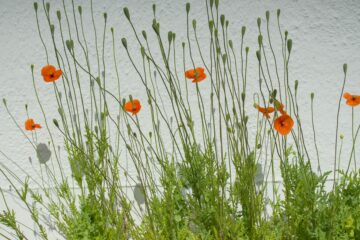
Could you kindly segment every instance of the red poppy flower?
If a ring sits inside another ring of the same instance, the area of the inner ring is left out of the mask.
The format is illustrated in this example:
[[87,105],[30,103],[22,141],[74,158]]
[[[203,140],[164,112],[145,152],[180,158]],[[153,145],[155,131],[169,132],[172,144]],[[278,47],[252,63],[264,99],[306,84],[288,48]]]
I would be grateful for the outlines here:
[[187,70],[185,73],[185,77],[189,79],[192,79],[192,82],[195,83],[199,82],[205,79],[206,77],[206,75],[204,71],[204,68],[198,67],[198,68]]
[[141,107],[140,101],[138,99],[134,99],[131,101],[129,101],[125,103],[124,107],[125,111],[132,113],[132,115],[135,115],[140,111]]
[[33,119],[27,119],[25,122],[25,129],[29,131],[32,131],[36,129],[37,128],[43,128],[40,125],[35,123]]
[[348,105],[353,107],[359,105],[360,103],[360,96],[358,95],[351,95],[351,94],[347,92],[343,94],[343,97],[347,100],[346,103]]
[[294,124],[294,122],[292,118],[289,115],[285,114],[275,119],[274,123],[274,127],[276,131],[282,135],[287,135],[291,130]]
[[45,82],[53,82],[60,78],[61,74],[62,76],[62,71],[61,69],[57,69],[52,65],[47,65],[42,68],[41,73]]

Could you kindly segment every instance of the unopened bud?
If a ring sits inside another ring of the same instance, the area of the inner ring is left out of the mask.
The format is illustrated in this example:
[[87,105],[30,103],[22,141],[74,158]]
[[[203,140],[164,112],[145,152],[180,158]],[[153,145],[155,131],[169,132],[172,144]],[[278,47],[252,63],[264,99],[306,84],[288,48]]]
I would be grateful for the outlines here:
[[124,7],[123,10],[124,14],[129,21],[130,21],[130,15],[129,11],[127,7]]
[[127,49],[127,42],[126,38],[122,38],[121,41],[124,47]]
[[190,2],[186,3],[186,9],[187,15],[189,13],[190,9],[190,3],[188,3]]
[[292,40],[290,39],[288,39],[287,43],[287,47],[289,54],[291,52],[292,46]]
[[346,75],[347,71],[347,64],[345,64],[347,63],[343,64],[343,70]]
[[60,21],[61,19],[61,12],[59,10],[56,12],[58,20]]
[[36,2],[34,2],[33,7],[34,5],[34,10],[37,11],[38,9],[38,3]]
[[59,128],[59,124],[57,120],[55,119],[53,119],[53,122],[56,127]]
[[246,31],[246,27],[244,25],[241,30],[241,34],[243,38],[244,36]]

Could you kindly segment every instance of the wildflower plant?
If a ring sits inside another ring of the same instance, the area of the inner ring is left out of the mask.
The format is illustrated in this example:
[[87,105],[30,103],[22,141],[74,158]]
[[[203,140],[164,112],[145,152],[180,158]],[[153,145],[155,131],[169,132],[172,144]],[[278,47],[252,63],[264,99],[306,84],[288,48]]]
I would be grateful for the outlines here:
[[[268,10],[265,14],[266,23],[257,20],[258,32],[257,49],[251,50],[245,44],[246,26],[240,29],[240,42],[232,41],[228,30],[229,21],[219,10],[219,0],[206,0],[203,12],[207,15],[208,45],[200,43],[196,20],[191,18],[191,6],[186,2],[186,39],[180,43],[174,31],[164,33],[157,16],[156,5],[153,5],[152,33],[137,31],[138,27],[131,17],[130,10],[125,7],[123,11],[137,41],[129,43],[126,38],[116,39],[115,29],[107,25],[108,15],[104,12],[101,32],[93,19],[93,36],[87,34],[89,26],[84,26],[82,6],[75,6],[74,1],[63,3],[63,9],[54,11],[48,2],[33,3],[39,35],[45,54],[43,68],[31,65],[30,70],[34,90],[43,118],[33,120],[26,106],[27,117],[24,128],[12,114],[10,104],[3,100],[3,104],[12,120],[33,147],[40,164],[37,178],[29,175],[23,180],[7,165],[1,163],[0,172],[7,180],[31,216],[39,239],[52,239],[55,231],[61,239],[360,239],[360,179],[358,169],[349,167],[352,162],[356,164],[356,141],[360,127],[353,120],[352,152],[346,170],[340,169],[342,143],[337,126],[333,172],[322,172],[318,155],[311,157],[309,148],[314,147],[318,154],[313,110],[315,94],[310,94],[314,146],[307,144],[301,121],[298,100],[299,82],[290,76],[289,71],[293,45],[289,32],[281,29],[279,9],[273,18]],[[5,207],[0,216],[1,236],[6,239],[33,239],[25,231],[20,217],[9,207],[2,188],[0,189]],[[142,84],[145,95],[128,92],[122,96],[122,87],[130,79],[120,79],[116,43],[120,41],[126,53],[126,58]],[[58,107],[58,118],[48,120],[38,88],[39,83],[55,89],[53,95]],[[343,64],[344,79],[339,99],[337,125],[339,121],[339,111],[346,101],[354,114],[359,103],[359,96],[344,93],[348,66]],[[257,66],[259,91],[252,96],[247,89],[249,63]],[[280,58],[275,54],[269,29],[272,24],[277,28],[281,44]],[[37,137],[37,131],[48,131],[49,143]],[[105,51],[108,38],[111,42],[112,57],[107,60]],[[55,134],[60,134],[65,153],[55,143]],[[315,156],[320,165],[315,172],[310,163]],[[283,185],[277,186],[276,171],[280,171]],[[132,186],[137,204],[130,197],[127,186]],[[333,176],[332,189],[326,189],[326,183]],[[257,62],[249,62],[249,54],[255,54]],[[117,89],[107,88],[110,81],[117,84]],[[131,164],[136,172],[130,174],[127,164]],[[41,31],[40,25],[46,25],[48,33]],[[39,19],[39,11],[45,13],[45,19]],[[51,42],[46,42],[44,34],[49,34]],[[113,70],[107,67],[108,61],[114,65]],[[10,163],[15,162],[1,151]],[[92,0],[90,13],[93,18]],[[16,166],[25,172],[24,166]]]

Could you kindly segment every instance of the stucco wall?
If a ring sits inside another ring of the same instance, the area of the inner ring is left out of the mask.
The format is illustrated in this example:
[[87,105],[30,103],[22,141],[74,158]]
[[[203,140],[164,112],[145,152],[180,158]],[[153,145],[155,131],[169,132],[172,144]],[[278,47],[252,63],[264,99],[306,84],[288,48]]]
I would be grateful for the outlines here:
[[[315,91],[315,121],[322,168],[327,171],[332,169],[335,136],[336,112],[343,77],[342,64],[348,62],[348,80],[345,90],[360,94],[360,1],[290,0],[261,1],[245,0],[237,1],[223,0],[221,4],[221,11],[230,21],[230,33],[235,44],[239,44],[241,26],[247,26],[246,45],[250,46],[249,83],[251,92],[255,92],[258,86],[256,74],[257,67],[255,53],[257,45],[257,32],[256,18],[261,17],[265,22],[265,11],[269,10],[271,14],[272,28],[276,27],[275,23],[276,9],[281,8],[281,24],[283,29],[287,29],[293,41],[293,50],[290,69],[291,80],[299,79],[299,104],[305,133],[316,167],[316,161],[312,138],[310,115],[310,93]],[[32,1],[20,0],[0,0],[0,97],[5,98],[12,113],[21,126],[26,116],[24,105],[28,103],[31,116],[37,119],[43,119],[36,100],[32,83],[30,65],[35,64],[35,73],[39,75],[41,67],[46,63],[45,54],[38,35]],[[145,29],[150,33],[152,20],[152,3],[156,2],[158,19],[165,34],[169,30],[176,31],[179,50],[181,41],[185,40],[186,28],[185,1],[176,0],[166,1],[148,1],[144,0],[126,1],[105,0],[103,1],[94,1],[94,10],[98,28],[102,29],[102,14],[107,11],[109,20],[108,26],[115,28],[119,60],[120,75],[123,86],[121,92],[124,96],[131,94],[145,98],[144,92],[126,56],[120,41],[121,37],[127,37],[129,45],[136,40],[122,12],[123,6],[128,6],[138,31]],[[18,164],[23,166],[31,175],[39,165],[29,163],[29,157],[36,161],[36,156],[34,150],[14,124],[2,104],[0,110],[0,150]],[[37,75],[36,80],[42,102],[50,120],[58,115],[52,87],[42,84],[41,78]],[[345,135],[343,152],[345,156],[350,152],[351,142],[351,110],[342,102],[340,132]],[[204,8],[205,1],[192,1],[191,17],[197,19],[200,33],[207,30],[206,16]],[[88,1],[74,1],[83,6],[85,25],[92,26],[89,11],[90,5]],[[43,13],[40,12],[41,26],[46,42],[50,40]],[[51,1],[52,19],[56,19],[55,10],[62,8],[61,1]],[[45,142],[49,140],[45,131],[39,131],[38,138]],[[0,162],[12,166],[8,158],[0,153]],[[8,185],[1,175],[0,184],[3,189],[8,189]],[[114,70],[110,64],[107,71],[111,79]],[[139,115],[140,120],[146,121],[146,109],[144,113]],[[14,172],[23,178],[25,174],[15,168]],[[359,111],[355,111],[355,121],[359,123]],[[206,34],[199,38],[206,42]],[[109,82],[110,90],[116,84]],[[111,53],[106,51],[106,56],[111,58]],[[0,210],[5,207],[0,200]],[[89,36],[92,31],[89,26]],[[18,208],[20,215],[22,210]]]

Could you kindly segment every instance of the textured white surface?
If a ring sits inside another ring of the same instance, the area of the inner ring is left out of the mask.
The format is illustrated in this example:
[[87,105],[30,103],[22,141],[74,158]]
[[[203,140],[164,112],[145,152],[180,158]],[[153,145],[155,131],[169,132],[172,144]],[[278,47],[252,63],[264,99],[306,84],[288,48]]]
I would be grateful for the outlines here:
[[[230,21],[230,32],[235,45],[239,45],[241,25],[247,26],[246,45],[250,46],[249,83],[251,92],[257,91],[256,64],[255,51],[257,44],[257,30],[256,19],[260,16],[265,23],[265,10],[271,10],[271,28],[275,28],[276,9],[281,8],[281,27],[288,30],[293,42],[293,50],[290,69],[291,81],[298,79],[300,84],[299,103],[305,133],[316,167],[316,161],[312,138],[310,119],[310,92],[315,92],[315,122],[322,167],[325,171],[332,169],[337,104],[343,77],[342,64],[348,62],[348,81],[345,90],[360,94],[360,1],[288,0],[264,1],[243,0],[239,1],[222,0],[220,4],[222,11]],[[57,116],[56,103],[53,94],[53,89],[43,83],[39,75],[41,67],[46,61],[44,52],[37,31],[32,1],[22,0],[0,0],[0,98],[6,98],[11,112],[22,127],[26,114],[24,105],[29,104],[30,114],[36,119],[42,119],[32,86],[31,79],[30,64],[35,64],[36,83],[49,120]],[[109,26],[115,28],[122,85],[121,93],[125,96],[131,94],[145,97],[138,78],[130,65],[120,42],[121,37],[127,37],[130,48],[135,39],[121,9],[127,5],[138,32],[145,28],[150,36],[152,19],[152,1],[141,0],[127,1],[103,0],[105,1],[94,1],[94,9],[99,32],[103,24],[102,12],[108,12]],[[0,110],[0,150],[29,171],[32,172],[28,157],[36,158],[36,154],[8,116],[2,104]],[[163,34],[170,30],[176,32],[179,50],[181,42],[185,40],[185,1],[175,0],[166,1],[156,0],[158,17]],[[342,102],[340,132],[345,134],[344,155],[350,152],[350,142],[351,110]],[[205,1],[192,1],[191,16],[197,19],[199,32],[207,32],[206,14],[204,9]],[[89,1],[75,1],[77,5],[82,4],[86,25],[91,25],[89,13]],[[52,19],[56,21],[55,10],[62,8],[60,1],[51,1]],[[42,11],[40,11],[41,27],[46,35],[45,42],[50,40]],[[38,137],[43,142],[49,141],[46,131],[39,131]],[[0,187],[7,188],[4,178],[0,176]],[[0,155],[0,162],[11,166],[7,159]],[[359,123],[359,107],[355,113],[355,121]],[[113,77],[113,70],[110,66],[107,70],[108,76]],[[140,118],[146,120],[146,108]],[[109,88],[115,87],[115,83],[109,82]],[[111,60],[111,51],[105,54]],[[205,40],[207,35],[203,35],[200,39]],[[23,172],[16,172],[23,178]],[[3,206],[0,200],[0,211]]]

